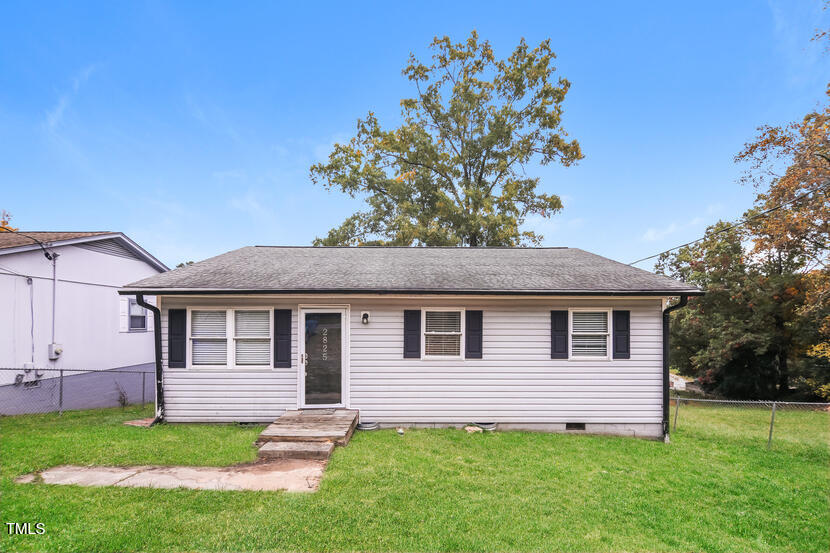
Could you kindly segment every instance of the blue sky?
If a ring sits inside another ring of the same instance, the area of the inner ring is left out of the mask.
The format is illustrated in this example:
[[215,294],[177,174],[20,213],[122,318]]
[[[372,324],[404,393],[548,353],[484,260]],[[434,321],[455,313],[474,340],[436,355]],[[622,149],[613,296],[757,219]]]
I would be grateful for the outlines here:
[[197,2],[3,3],[0,21],[0,207],[13,213],[13,224],[27,230],[118,230],[126,233],[167,264],[201,259],[247,244],[306,245],[360,207],[360,203],[310,184],[308,166],[328,155],[332,144],[352,136],[356,119],[373,110],[387,127],[399,122],[399,100],[413,92],[400,73],[411,51],[426,59],[432,36],[446,34],[459,41],[475,29],[505,57],[523,36],[531,45],[551,37],[559,72],[573,83],[564,107],[564,128],[580,142],[586,157],[577,167],[528,167],[528,173],[541,177],[541,190],[562,196],[566,209],[549,220],[530,220],[529,226],[545,234],[545,245],[580,247],[626,263],[700,236],[708,223],[738,217],[751,203],[754,191],[735,182],[742,169],[731,160],[760,124],[777,124],[802,117],[820,101],[830,73],[830,61],[810,39],[816,27],[827,27],[830,14],[819,0],[786,0],[767,2],[401,2],[308,4],[267,2],[225,3]]

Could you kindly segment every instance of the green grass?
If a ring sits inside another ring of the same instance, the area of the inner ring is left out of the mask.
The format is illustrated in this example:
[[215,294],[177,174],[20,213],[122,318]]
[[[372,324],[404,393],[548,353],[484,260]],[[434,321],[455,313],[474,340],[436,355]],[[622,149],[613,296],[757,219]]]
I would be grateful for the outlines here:
[[2,522],[45,522],[45,536],[1,535],[0,548],[5,551],[300,551],[761,551],[826,552],[830,548],[828,495],[828,413],[780,412],[772,451],[765,450],[768,412],[748,409],[714,409],[682,405],[677,431],[670,444],[628,438],[522,433],[469,434],[456,430],[409,430],[403,438],[390,430],[357,434],[347,448],[337,448],[318,493],[311,494],[107,488],[13,484],[14,476],[64,463],[120,465],[145,464],[225,465],[254,459],[251,443],[261,428],[230,425],[165,425],[147,429],[122,426],[120,421],[148,415],[138,410],[109,410],[0,419],[0,511]]

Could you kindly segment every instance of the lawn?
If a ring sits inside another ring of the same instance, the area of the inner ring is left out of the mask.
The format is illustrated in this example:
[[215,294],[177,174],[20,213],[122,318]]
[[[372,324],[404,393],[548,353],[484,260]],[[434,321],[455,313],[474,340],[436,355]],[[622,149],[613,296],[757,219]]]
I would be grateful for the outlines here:
[[121,421],[149,414],[135,409],[0,418],[1,522],[44,522],[45,536],[7,536],[3,527],[3,551],[301,551],[761,551],[826,552],[830,548],[828,495],[828,413],[782,412],[777,415],[776,439],[771,451],[765,450],[768,412],[745,409],[719,409],[682,406],[677,431],[670,444],[629,438],[521,433],[468,434],[458,430],[417,430],[399,436],[390,430],[357,434],[347,448],[337,448],[318,493],[311,494],[107,488],[13,484],[14,476],[60,464],[164,464],[225,465],[254,459],[251,444],[261,427],[190,425],[163,425],[148,429],[122,426]]

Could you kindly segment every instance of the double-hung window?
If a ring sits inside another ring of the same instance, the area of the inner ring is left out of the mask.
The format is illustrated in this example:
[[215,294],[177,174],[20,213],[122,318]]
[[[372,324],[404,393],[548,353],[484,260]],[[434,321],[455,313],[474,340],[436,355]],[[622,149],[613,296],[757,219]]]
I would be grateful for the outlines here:
[[205,309],[195,309],[190,312],[190,355],[191,365],[195,367],[220,367],[233,366],[256,367],[271,367],[272,338],[271,325],[271,310],[255,309],[242,309],[238,310],[226,309],[217,310]]
[[609,355],[610,317],[610,310],[571,310],[571,316],[570,341],[572,358],[594,358],[607,359]]
[[223,366],[228,364],[227,331],[227,310],[192,310],[191,315],[191,365],[196,366]]
[[145,308],[137,304],[137,300],[130,298],[128,307],[129,311],[128,315],[129,317],[129,331],[139,331],[147,329],[147,312]]
[[424,314],[423,351],[425,357],[445,358],[462,356],[463,332],[463,310],[433,310],[425,309]]
[[234,312],[235,365],[258,366],[269,365],[271,348],[270,335],[270,311],[254,310],[238,310]]

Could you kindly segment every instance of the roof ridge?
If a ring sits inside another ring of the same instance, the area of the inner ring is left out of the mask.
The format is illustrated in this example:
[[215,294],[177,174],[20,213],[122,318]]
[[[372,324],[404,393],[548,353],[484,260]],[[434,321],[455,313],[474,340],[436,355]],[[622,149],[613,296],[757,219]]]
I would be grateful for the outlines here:
[[529,250],[568,249],[574,249],[566,246],[550,246],[534,247],[512,246],[391,246],[375,245],[353,246],[317,246],[295,245],[255,245],[251,247],[262,248],[321,249],[401,249],[416,250],[439,249],[468,250],[491,250],[495,249],[516,250],[524,251]]

